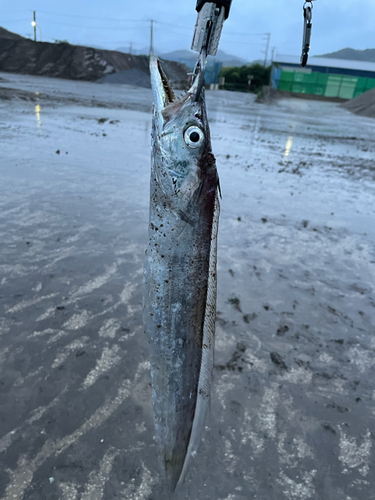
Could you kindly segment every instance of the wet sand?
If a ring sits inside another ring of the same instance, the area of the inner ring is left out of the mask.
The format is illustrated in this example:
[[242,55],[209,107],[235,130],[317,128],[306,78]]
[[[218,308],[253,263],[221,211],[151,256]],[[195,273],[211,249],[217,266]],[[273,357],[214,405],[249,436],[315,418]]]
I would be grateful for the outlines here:
[[[180,498],[202,500],[375,500],[374,460],[375,430],[375,250],[375,165],[375,121],[352,114],[336,104],[289,99],[267,106],[254,103],[254,96],[219,91],[208,93],[208,110],[222,191],[218,254],[218,304],[216,354],[211,408],[201,449],[190,470]],[[151,90],[13,75],[1,73],[1,87],[20,89],[16,97],[0,101],[0,344],[0,500],[163,500],[153,430],[147,345],[142,326],[142,268],[147,235],[150,161]]]

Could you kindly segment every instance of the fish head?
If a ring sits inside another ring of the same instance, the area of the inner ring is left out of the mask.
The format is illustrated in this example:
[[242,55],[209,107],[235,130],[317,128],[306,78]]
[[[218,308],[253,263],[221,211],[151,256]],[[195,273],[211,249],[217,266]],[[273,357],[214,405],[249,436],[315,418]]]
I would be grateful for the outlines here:
[[151,55],[150,62],[150,72],[154,99],[153,116],[153,161],[157,176],[162,184],[164,193],[169,196],[185,196],[190,197],[192,190],[196,190],[206,175],[212,175],[213,169],[215,180],[217,175],[216,170],[215,160],[212,154],[209,128],[206,111],[204,81],[204,68],[198,71],[193,84],[182,96],[177,99],[157,57]]

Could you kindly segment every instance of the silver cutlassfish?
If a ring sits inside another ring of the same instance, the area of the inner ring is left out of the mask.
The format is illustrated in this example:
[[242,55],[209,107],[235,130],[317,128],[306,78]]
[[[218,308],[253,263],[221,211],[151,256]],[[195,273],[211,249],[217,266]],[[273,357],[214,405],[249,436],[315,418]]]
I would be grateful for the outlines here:
[[172,491],[183,481],[191,458],[195,456],[200,443],[209,402],[213,362],[216,307],[216,266],[219,207],[219,181],[214,157],[212,153],[205,101],[204,76],[205,53],[201,55],[196,68],[194,83],[180,99],[176,98],[158,59],[151,55],[150,66],[154,103],[153,114],[149,238],[145,264],[144,326],[149,341],[155,433],[162,467],[166,482]]

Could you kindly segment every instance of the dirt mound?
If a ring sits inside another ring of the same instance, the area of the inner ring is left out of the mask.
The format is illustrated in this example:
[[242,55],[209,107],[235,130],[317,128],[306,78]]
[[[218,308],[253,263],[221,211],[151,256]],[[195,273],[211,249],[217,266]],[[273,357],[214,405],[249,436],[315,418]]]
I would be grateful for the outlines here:
[[[98,83],[104,83],[127,84],[147,88],[151,88],[150,77],[148,63],[148,58],[147,60],[147,68],[141,68],[135,67],[122,71],[117,72],[103,77],[97,80]],[[186,76],[185,72],[185,78],[181,78],[183,74],[180,69],[171,61],[162,61],[163,68],[167,75],[170,82],[175,89],[179,89],[183,88],[187,85]]]
[[146,88],[150,88],[151,87],[149,75],[144,71],[138,68],[131,68],[133,69],[126,70],[111,74],[97,80],[97,83],[101,83],[124,84],[133,85]]
[[277,100],[281,97],[278,90],[274,89],[270,86],[263,86],[263,87],[262,91],[258,94],[255,100],[256,103],[270,104]]
[[375,89],[372,89],[352,100],[346,102],[342,106],[350,111],[355,114],[368,117],[375,118]]
[[0,38],[6,39],[10,39],[17,40],[23,39],[23,37],[15,33],[9,31],[1,27],[0,28]]
[[[149,64],[147,56],[136,56],[116,51],[112,51],[82,46],[76,46],[65,43],[58,43],[36,42],[19,36],[0,28],[0,71],[25,74],[92,81],[96,81],[111,74],[136,69],[149,75]],[[188,69],[185,65],[177,62],[168,61],[165,65],[165,70],[172,84],[177,88],[185,85]]]

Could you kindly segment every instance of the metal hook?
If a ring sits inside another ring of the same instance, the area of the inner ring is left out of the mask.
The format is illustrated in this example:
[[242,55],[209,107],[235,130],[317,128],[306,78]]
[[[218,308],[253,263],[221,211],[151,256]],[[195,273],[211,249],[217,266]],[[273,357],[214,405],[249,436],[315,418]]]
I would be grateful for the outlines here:
[[205,66],[207,54],[207,50],[206,47],[203,47],[199,55],[197,63],[194,71],[195,75],[194,79],[195,78],[197,78],[197,88],[195,94],[195,101],[196,103],[200,99],[200,95],[205,84]]
[[195,95],[195,99],[196,103],[199,100],[202,89],[205,84],[205,68],[206,60],[208,53],[208,48],[210,43],[212,32],[212,27],[213,25],[211,21],[208,21],[206,25],[205,36],[198,58],[196,65],[194,69],[194,77],[193,75],[194,81],[198,78],[197,85],[197,89]]
[[[303,8],[304,22],[303,42],[302,47],[301,63],[302,67],[306,66],[308,59],[308,54],[310,49],[310,45],[312,25],[312,10],[313,6],[312,2],[313,0],[307,0],[304,4]],[[307,6],[308,2],[310,5]]]

